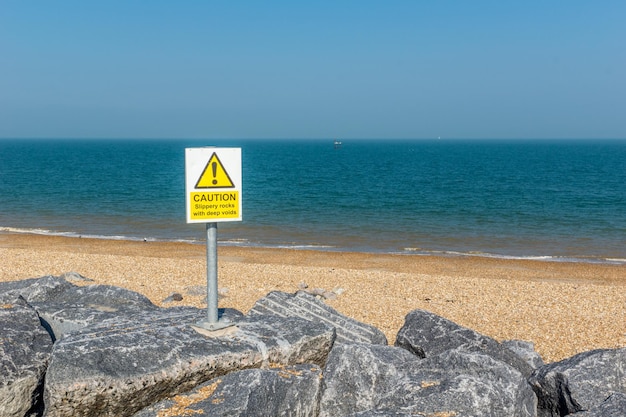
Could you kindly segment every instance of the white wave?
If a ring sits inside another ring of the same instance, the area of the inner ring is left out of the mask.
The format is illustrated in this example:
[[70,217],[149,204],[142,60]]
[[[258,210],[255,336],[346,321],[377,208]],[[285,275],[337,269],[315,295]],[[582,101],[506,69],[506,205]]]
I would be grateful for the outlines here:
[[408,247],[403,250],[412,254],[427,256],[440,256],[479,257],[499,259],[520,260],[530,260],[552,262],[594,263],[607,264],[626,264],[626,259],[620,258],[587,257],[565,256],[533,255],[521,256],[498,254],[477,251],[463,252],[454,251],[432,250],[427,250],[420,248],[412,248]]
[[199,241],[192,239],[160,239],[152,237],[143,237],[120,235],[81,234],[76,232],[60,231],[55,231],[46,229],[34,228],[28,228],[0,227],[0,233],[29,234],[64,237],[108,240],[131,241],[160,242],[200,243]]

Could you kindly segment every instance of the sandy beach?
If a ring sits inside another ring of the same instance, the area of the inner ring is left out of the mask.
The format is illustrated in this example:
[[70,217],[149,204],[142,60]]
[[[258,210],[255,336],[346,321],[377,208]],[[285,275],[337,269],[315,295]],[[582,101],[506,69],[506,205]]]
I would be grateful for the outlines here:
[[[392,345],[406,314],[413,309],[426,309],[499,340],[518,339],[532,341],[546,362],[556,361],[589,349],[626,347],[626,266],[618,265],[497,259],[480,257],[444,257],[333,252],[220,246],[218,254],[218,284],[222,295],[218,306],[233,308],[246,312],[257,300],[273,290],[295,292],[305,283],[310,290],[318,288],[337,293],[336,297],[325,302],[344,314],[377,327],[383,331]],[[94,281],[78,285],[103,284],[119,286],[142,293],[158,305],[190,305],[205,308],[203,291],[206,287],[206,267],[205,246],[184,243],[124,241],[46,236],[26,234],[0,233],[0,281],[10,281],[75,271]],[[173,293],[183,294],[183,301],[163,304],[163,300]]]

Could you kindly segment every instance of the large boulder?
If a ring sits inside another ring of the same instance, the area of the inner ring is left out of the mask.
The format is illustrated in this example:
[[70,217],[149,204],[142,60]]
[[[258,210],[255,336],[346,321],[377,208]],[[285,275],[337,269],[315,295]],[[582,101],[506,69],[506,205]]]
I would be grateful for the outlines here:
[[46,301],[76,286],[63,278],[51,275],[47,276],[16,281],[0,282],[0,295],[9,296],[21,296],[29,303],[41,302]]
[[320,413],[320,417],[342,416],[353,412],[373,409],[389,389],[399,378],[409,364],[417,360],[415,356],[405,350],[389,346],[364,344],[341,344],[334,347],[324,371],[324,379]]
[[149,310],[159,309],[148,298],[139,293],[122,288],[106,285],[76,286],[62,277],[46,276],[22,281],[0,283],[0,294],[21,296],[29,302],[37,311],[42,320],[42,324],[48,329],[54,340],[60,339],[66,334],[94,323],[119,316],[127,316],[131,317]]
[[387,340],[383,332],[376,328],[343,315],[314,296],[301,290],[295,294],[273,291],[263,298],[257,301],[247,315],[253,316],[258,315],[276,315],[282,317],[297,317],[316,322],[328,324],[336,329],[337,337],[337,343],[369,343],[387,345]]
[[52,349],[52,340],[49,334],[41,324],[37,313],[22,297],[13,295],[2,295],[0,301],[0,416],[7,417],[23,417],[32,409],[37,408],[43,386],[43,379]]
[[128,416],[157,401],[179,394],[213,378],[239,370],[279,364],[313,363],[323,367],[335,337],[334,328],[296,318],[281,318],[273,316],[243,318],[237,319],[237,326],[217,332],[207,333],[193,324],[205,319],[206,311],[188,307],[148,311],[133,318],[123,317],[108,319],[73,332],[55,343],[47,374],[44,394],[47,417],[76,416]]
[[488,355],[513,367],[528,378],[534,369],[518,355],[495,340],[468,328],[459,325],[447,319],[424,310],[413,310],[406,316],[404,325],[397,334],[395,346],[404,348],[422,358],[438,355],[448,350],[456,349]]
[[530,383],[537,395],[539,403],[539,417],[563,416],[581,411],[586,411],[598,406],[613,394],[626,394],[626,348],[620,349],[603,349],[584,352],[564,360],[546,365],[536,370],[529,379]]
[[265,369],[250,369],[231,373],[211,380],[190,391],[141,410],[133,417],[159,417],[165,415],[169,417],[198,416],[261,417],[275,416],[294,417],[317,417],[322,377],[321,369],[317,365],[309,364],[305,365],[281,366]]
[[512,367],[487,355],[455,349],[446,351],[422,360],[395,347],[391,347],[357,344],[343,344],[333,348],[326,367],[319,417],[433,415],[532,417],[536,416],[537,399],[522,374]]
[[57,294],[45,301],[33,302],[33,306],[36,308],[44,322],[50,329],[55,340],[63,338],[67,334],[93,324],[112,318],[122,316],[131,317],[159,309],[148,298],[136,292],[122,288],[106,285],[91,285],[83,287],[74,286],[61,293]]

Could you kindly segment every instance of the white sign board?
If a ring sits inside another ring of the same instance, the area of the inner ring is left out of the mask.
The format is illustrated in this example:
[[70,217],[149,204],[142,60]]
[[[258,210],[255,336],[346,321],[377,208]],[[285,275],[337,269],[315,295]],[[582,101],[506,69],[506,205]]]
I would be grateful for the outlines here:
[[186,194],[186,211],[187,223],[207,223],[231,221],[242,221],[242,185],[241,162],[241,148],[228,148],[204,147],[202,148],[186,148],[185,159]]

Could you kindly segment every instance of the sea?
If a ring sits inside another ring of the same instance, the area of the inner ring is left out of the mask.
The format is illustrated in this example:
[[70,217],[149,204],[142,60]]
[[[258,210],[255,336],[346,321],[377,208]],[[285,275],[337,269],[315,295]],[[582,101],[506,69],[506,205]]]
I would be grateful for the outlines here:
[[218,223],[218,243],[224,245],[417,255],[474,256],[552,261],[626,264],[626,140],[342,140],[338,147],[333,140],[208,140],[0,139],[0,233],[22,233],[112,239],[206,243],[206,224],[187,224],[185,209],[185,148],[212,146],[241,148],[242,178],[242,221]]

